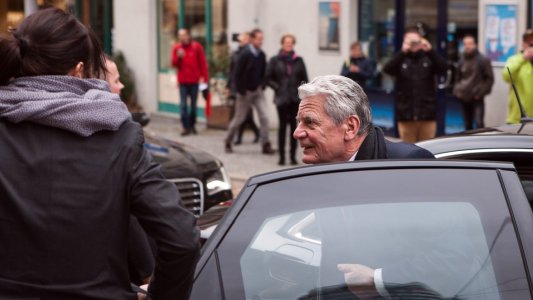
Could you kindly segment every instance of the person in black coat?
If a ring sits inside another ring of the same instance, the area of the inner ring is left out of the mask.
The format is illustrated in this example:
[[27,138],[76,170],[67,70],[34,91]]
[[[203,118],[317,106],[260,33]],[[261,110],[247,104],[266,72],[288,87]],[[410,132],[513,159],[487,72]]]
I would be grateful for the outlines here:
[[362,50],[360,42],[356,41],[350,47],[350,56],[343,64],[341,71],[341,75],[349,78],[353,80],[361,86],[365,91],[366,85],[366,81],[371,78],[372,74],[372,66],[369,60],[365,56]]
[[[284,34],[281,39],[281,49],[278,54],[270,59],[267,69],[266,82],[275,92],[274,101],[277,109],[279,121],[278,141],[279,151],[279,165],[285,165],[285,144],[287,133],[287,125],[289,125],[292,133],[296,128],[296,117],[299,103],[298,90],[299,85],[308,81],[308,77],[305,65],[303,59],[294,52],[294,47],[296,40],[292,34]],[[290,158],[292,166],[297,164],[296,155],[297,141],[289,132],[290,142]]]
[[137,218],[140,225],[157,243],[156,267],[148,291],[150,299],[188,299],[199,253],[199,233],[194,216],[183,205],[175,186],[164,178],[160,167],[144,147],[144,135],[140,125],[133,122],[126,106],[104,80],[96,79],[105,74],[104,56],[96,35],[73,16],[57,8],[48,8],[34,13],[25,18],[9,37],[0,37],[0,162],[0,245],[0,299],[138,299],[139,295],[132,289],[127,264],[130,214]]
[[[235,68],[239,56],[244,49],[249,43],[250,37],[248,32],[241,32],[238,37],[239,45],[238,49],[233,52],[231,57],[229,71],[228,81],[227,85],[228,85],[230,94],[229,98],[234,101],[232,108],[231,117],[233,117],[235,110],[235,103],[237,95],[236,87],[234,80],[235,72]],[[234,144],[239,146],[242,142],[242,137],[245,129],[248,127],[254,132],[255,136],[253,143],[257,143],[259,140],[259,130],[257,126],[254,121],[253,112],[250,107],[245,120],[240,126],[238,130],[237,137]]]
[[423,38],[419,31],[418,27],[406,28],[402,50],[386,63],[383,69],[384,72],[395,77],[396,81],[396,94],[395,111],[400,137],[403,141],[413,143],[422,140],[433,138],[436,133],[436,117],[437,113],[436,86],[436,75],[446,72],[447,65],[445,59],[438,55],[429,42]]
[[235,106],[235,112],[228,128],[224,143],[226,153],[233,153],[232,144],[233,138],[239,127],[245,120],[250,108],[254,107],[259,115],[260,131],[260,138],[262,142],[262,153],[269,155],[276,153],[271,145],[269,135],[269,123],[267,111],[267,104],[264,96],[266,65],[267,65],[265,53],[261,49],[263,42],[263,32],[259,29],[255,29],[250,32],[250,43],[242,49],[238,57],[235,67],[235,71],[232,77],[237,94]]

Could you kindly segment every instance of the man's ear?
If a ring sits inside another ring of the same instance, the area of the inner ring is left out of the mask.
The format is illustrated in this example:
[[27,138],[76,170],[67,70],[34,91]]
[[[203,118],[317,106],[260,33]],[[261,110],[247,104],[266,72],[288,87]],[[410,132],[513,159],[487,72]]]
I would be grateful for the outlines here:
[[360,127],[360,120],[358,116],[354,115],[350,115],[347,119],[345,124],[346,128],[345,133],[345,137],[344,137],[346,141],[351,140],[352,140],[357,137]]

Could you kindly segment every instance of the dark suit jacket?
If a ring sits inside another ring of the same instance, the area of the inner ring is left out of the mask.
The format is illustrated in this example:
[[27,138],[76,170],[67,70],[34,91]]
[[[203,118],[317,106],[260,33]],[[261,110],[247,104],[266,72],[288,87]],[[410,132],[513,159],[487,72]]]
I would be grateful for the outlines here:
[[182,205],[175,187],[164,178],[158,165],[143,147],[144,139],[141,127],[131,121],[125,122],[117,132],[103,131],[85,138],[63,130],[25,122],[17,124],[0,121],[0,229],[0,299],[137,299],[130,286],[127,264],[128,225],[130,214],[135,216],[148,235],[156,240],[158,251],[154,277],[150,290],[154,299],[185,299],[190,292],[195,265],[199,254],[198,237],[194,216]]
[[433,154],[427,150],[418,146],[411,144],[400,142],[393,142],[386,140],[386,145],[387,155],[388,159],[407,159],[411,158],[416,159],[433,159],[435,158]]
[[259,87],[265,87],[266,61],[266,55],[262,50],[258,49],[259,54],[256,58],[252,52],[249,45],[246,45],[240,52],[235,67],[235,72],[233,78],[236,90],[239,94],[244,95],[247,91],[251,91],[255,90]]

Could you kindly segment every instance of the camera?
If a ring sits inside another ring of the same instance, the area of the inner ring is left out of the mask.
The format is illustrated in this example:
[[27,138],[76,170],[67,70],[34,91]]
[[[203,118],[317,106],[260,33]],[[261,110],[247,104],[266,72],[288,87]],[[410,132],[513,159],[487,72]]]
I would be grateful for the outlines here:
[[237,33],[233,33],[232,36],[232,41],[235,42],[239,42],[239,35],[241,34]]
[[419,45],[420,43],[421,45],[421,41],[419,40],[411,40],[409,44],[411,47],[415,47]]

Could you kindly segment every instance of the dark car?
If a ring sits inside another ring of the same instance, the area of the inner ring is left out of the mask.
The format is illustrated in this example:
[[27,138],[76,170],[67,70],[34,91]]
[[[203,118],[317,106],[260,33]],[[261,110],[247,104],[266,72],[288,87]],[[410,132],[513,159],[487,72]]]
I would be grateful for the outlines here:
[[155,160],[161,164],[163,174],[170,181],[175,184],[180,193],[181,198],[185,206],[188,208],[198,217],[211,207],[225,201],[231,200],[233,197],[230,179],[223,166],[221,161],[206,152],[178,142],[164,138],[145,129],[145,148],[151,153]]
[[515,168],[509,163],[434,160],[422,161],[393,161],[389,160],[310,166],[276,172],[252,177],[229,209],[204,247],[196,271],[191,299],[357,299],[347,286],[340,265],[363,266],[370,270],[379,295],[371,299],[434,299],[533,299],[533,216]]
[[418,146],[425,148],[434,154],[437,158],[444,159],[490,160],[493,161],[505,161],[514,163],[529,200],[533,201],[533,123],[526,123],[522,124],[513,124],[496,127],[478,129],[417,143]]

